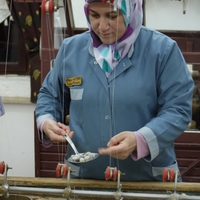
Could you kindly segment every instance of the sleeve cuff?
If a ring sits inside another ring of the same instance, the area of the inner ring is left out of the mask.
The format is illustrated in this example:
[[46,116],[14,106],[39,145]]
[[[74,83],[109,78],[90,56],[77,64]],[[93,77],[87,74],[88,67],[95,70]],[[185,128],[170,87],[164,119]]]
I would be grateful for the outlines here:
[[38,132],[38,136],[39,140],[43,145],[44,147],[48,148],[52,146],[53,142],[47,137],[43,131],[43,126],[46,120],[42,122],[39,127]]
[[142,135],[143,134],[141,134],[138,132],[133,132],[133,134],[134,134],[136,138],[137,146],[136,150],[131,154],[132,159],[136,161],[149,155],[150,152],[146,141]]

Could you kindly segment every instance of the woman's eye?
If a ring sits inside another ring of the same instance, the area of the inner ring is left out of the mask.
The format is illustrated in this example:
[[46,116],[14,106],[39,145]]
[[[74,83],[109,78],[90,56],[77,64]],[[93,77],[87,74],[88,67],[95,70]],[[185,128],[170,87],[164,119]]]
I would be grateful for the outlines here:
[[115,19],[119,16],[117,15],[112,15],[114,14],[107,16],[111,19]]
[[119,13],[115,12],[111,12],[107,14],[108,18],[113,19],[117,18],[119,15]]
[[98,18],[100,16],[97,14],[93,14],[95,13],[89,15],[93,18]]

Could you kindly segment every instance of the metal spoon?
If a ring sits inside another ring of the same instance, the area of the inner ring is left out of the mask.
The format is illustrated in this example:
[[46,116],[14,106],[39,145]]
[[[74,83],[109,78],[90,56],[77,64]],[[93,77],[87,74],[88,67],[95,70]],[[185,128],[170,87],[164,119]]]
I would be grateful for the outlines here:
[[97,153],[93,153],[89,152],[83,153],[79,153],[73,142],[69,136],[68,135],[67,133],[64,137],[65,137],[65,138],[68,142],[74,151],[75,153],[75,155],[72,155],[68,160],[69,162],[74,163],[83,163],[91,161],[97,158],[100,155]]

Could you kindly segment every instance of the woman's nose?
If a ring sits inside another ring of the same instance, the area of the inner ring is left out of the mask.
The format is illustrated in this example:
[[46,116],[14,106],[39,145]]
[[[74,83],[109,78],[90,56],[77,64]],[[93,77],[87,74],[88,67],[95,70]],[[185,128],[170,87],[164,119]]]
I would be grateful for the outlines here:
[[109,28],[109,24],[107,20],[105,19],[100,19],[99,22],[99,29],[102,30],[107,30]]

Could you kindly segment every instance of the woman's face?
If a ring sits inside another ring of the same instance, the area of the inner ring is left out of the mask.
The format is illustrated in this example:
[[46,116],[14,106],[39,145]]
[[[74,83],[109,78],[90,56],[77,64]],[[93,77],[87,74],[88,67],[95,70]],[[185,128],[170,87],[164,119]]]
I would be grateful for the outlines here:
[[118,11],[114,11],[114,7],[110,4],[101,2],[92,2],[94,3],[90,3],[88,8],[89,10],[89,18],[91,26],[92,29],[104,44],[111,44],[115,42],[121,38],[125,32],[126,28],[123,15],[119,12]]

